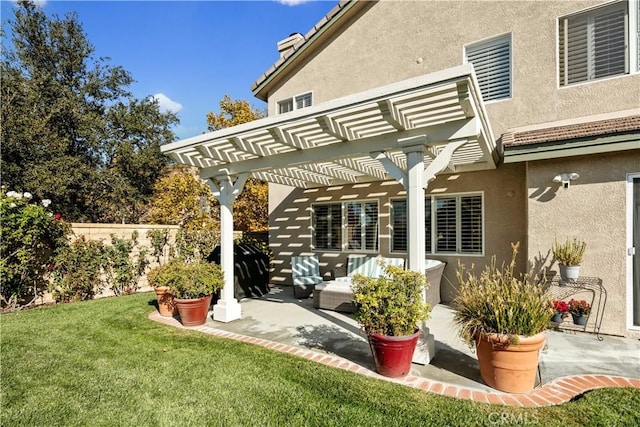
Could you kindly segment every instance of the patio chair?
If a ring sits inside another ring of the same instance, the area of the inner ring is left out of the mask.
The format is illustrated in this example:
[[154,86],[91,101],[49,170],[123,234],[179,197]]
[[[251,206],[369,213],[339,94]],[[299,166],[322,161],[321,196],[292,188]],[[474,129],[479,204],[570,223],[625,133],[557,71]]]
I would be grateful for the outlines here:
[[317,256],[291,256],[292,276],[294,288],[294,296],[297,298],[308,298],[313,292],[315,285],[323,283],[323,279],[319,271],[319,261]]

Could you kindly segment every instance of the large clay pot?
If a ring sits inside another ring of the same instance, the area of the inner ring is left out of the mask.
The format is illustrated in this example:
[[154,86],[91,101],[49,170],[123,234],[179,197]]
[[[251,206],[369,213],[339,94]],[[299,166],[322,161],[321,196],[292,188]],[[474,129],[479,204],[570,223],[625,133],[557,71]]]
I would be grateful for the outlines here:
[[476,339],[476,348],[481,377],[486,384],[498,390],[513,393],[527,393],[534,388],[540,350],[544,344],[546,336],[543,332],[531,337],[519,337],[519,344],[509,344],[507,335],[497,334],[480,334]]
[[421,330],[410,336],[389,336],[374,334],[369,334],[368,339],[373,356],[377,372],[384,376],[393,378],[404,377],[410,372],[412,359]]
[[177,306],[182,324],[185,326],[196,326],[204,324],[209,310],[212,295],[207,296],[195,299],[181,299],[175,298],[175,302]]
[[174,301],[174,298],[170,291],[169,287],[161,286],[163,287],[155,287],[154,289],[157,297],[158,309],[159,313],[163,316],[173,316],[178,314],[177,308]]

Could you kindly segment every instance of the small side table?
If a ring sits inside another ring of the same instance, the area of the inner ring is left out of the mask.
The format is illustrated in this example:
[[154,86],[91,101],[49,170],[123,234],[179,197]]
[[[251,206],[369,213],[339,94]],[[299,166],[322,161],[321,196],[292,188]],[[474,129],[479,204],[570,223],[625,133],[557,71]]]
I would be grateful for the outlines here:
[[548,289],[553,299],[560,300],[564,300],[576,294],[586,291],[591,293],[591,312],[585,326],[561,323],[557,323],[557,328],[569,330],[586,331],[591,316],[595,314],[595,319],[593,331],[595,333],[598,340],[602,341],[603,337],[599,334],[607,301],[607,292],[602,283],[602,279],[595,277],[580,277],[574,281],[563,281],[558,274],[546,282],[544,286]]

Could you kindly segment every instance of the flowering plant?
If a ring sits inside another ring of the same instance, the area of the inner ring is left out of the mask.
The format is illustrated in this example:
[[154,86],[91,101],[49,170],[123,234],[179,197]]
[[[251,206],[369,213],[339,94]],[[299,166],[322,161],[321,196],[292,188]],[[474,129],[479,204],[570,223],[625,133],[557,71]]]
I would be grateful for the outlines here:
[[566,301],[557,300],[553,302],[553,307],[556,313],[560,313],[565,314],[569,312],[570,311],[569,306]]
[[50,272],[55,254],[59,248],[65,246],[70,229],[69,225],[60,217],[56,217],[50,210],[51,200],[43,199],[38,203],[34,203],[32,193],[9,191],[0,195],[1,234],[0,239],[0,277],[2,277],[2,285],[0,295],[0,307],[15,310],[35,303],[38,297],[42,296],[47,287],[47,276]]
[[590,304],[585,300],[579,300],[571,299],[568,304],[569,308],[569,311],[577,316],[582,316],[590,314],[591,308]]

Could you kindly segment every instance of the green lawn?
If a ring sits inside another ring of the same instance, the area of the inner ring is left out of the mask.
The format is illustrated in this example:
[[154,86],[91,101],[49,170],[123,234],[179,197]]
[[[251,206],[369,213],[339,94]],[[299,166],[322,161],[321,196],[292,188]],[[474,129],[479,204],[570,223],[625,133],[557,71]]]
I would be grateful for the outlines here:
[[591,392],[573,402],[555,407],[528,409],[479,404],[426,393],[384,381],[371,379],[256,346],[212,337],[192,331],[183,331],[149,321],[147,317],[155,297],[152,293],[37,309],[1,316],[1,377],[0,426],[104,425],[111,426],[215,425],[234,426],[344,425],[381,426],[544,425],[572,426],[595,425],[636,425],[640,415],[640,389],[610,389]]

